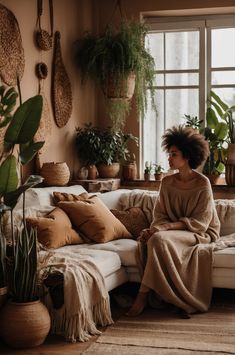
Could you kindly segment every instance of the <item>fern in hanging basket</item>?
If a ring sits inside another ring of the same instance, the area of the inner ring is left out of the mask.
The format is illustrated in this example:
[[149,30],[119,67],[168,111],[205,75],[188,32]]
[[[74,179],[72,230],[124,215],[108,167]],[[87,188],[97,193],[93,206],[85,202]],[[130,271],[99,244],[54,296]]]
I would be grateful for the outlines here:
[[[128,76],[132,75],[135,79],[135,85],[134,89],[136,108],[142,118],[147,110],[148,102],[148,92],[150,95],[152,107],[156,110],[154,99],[154,77],[155,73],[154,60],[145,45],[145,40],[148,30],[145,24],[137,21],[132,21],[122,20],[118,31],[111,26],[107,26],[104,32],[97,36],[86,33],[83,38],[76,42],[76,63],[81,72],[83,82],[89,78],[94,79],[100,86],[107,100],[110,95],[108,93],[108,86],[111,82],[115,83],[116,97],[120,98],[123,87],[123,82],[127,82]],[[122,109],[122,114],[117,112],[117,116],[112,113],[111,114],[108,107],[108,112],[111,119],[115,121],[118,116],[119,122],[122,115],[122,122],[130,110],[126,110],[124,114]],[[130,105],[130,98],[127,104]],[[126,92],[129,90],[126,87]],[[112,93],[112,98],[115,96]],[[124,100],[127,98],[125,95]]]

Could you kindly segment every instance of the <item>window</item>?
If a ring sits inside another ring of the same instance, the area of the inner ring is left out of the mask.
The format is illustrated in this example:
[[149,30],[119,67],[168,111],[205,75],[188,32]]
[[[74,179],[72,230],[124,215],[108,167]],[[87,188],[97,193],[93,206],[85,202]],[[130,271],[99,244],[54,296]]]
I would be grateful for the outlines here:
[[161,148],[161,137],[165,130],[171,126],[184,123],[184,113],[199,117],[204,120],[208,93],[212,89],[226,102],[231,106],[235,104],[235,46],[233,45],[235,36],[235,15],[204,17],[200,16],[183,18],[159,19],[148,19],[150,30],[146,39],[146,44],[155,60],[156,74],[156,92],[155,97],[158,111],[157,115],[151,110],[150,105],[145,118],[142,123],[142,163],[148,160],[162,165],[168,170],[167,159]]

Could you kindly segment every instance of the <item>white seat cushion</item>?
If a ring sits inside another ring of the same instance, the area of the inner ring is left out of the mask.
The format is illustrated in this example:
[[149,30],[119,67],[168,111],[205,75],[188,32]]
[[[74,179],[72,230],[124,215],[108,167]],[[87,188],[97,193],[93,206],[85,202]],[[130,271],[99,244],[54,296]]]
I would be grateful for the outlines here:
[[118,254],[121,260],[122,265],[127,266],[136,266],[137,264],[136,256],[137,250],[137,244],[136,240],[128,239],[119,239],[117,240],[112,241],[105,243],[93,244],[89,245],[89,248],[96,250],[101,250],[110,251],[114,252]]
[[99,269],[103,277],[107,277],[109,275],[113,273],[121,268],[121,261],[118,255],[118,254],[115,253],[111,251],[97,250],[93,250],[90,246],[89,244],[82,244],[78,245],[68,245],[57,249],[59,253],[60,252],[64,252],[69,251],[74,253],[74,254],[76,258],[76,253],[80,253],[82,248],[82,253],[91,257],[94,262]]
[[214,256],[213,267],[219,268],[217,267],[224,268],[235,268],[235,247],[231,247],[229,248],[228,248],[214,252]]

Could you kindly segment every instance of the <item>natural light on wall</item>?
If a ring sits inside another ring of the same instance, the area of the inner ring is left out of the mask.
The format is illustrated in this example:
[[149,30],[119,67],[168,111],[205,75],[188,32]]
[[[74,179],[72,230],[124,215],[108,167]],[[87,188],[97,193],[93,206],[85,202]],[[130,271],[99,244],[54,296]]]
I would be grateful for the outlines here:
[[142,122],[143,142],[143,151],[142,162],[149,161],[154,163],[161,164],[168,170],[167,155],[161,151],[161,137],[165,130],[174,125],[185,123],[184,114],[195,116],[205,119],[207,96],[212,88],[230,106],[235,105],[235,46],[233,45],[235,36],[235,16],[226,16],[202,18],[192,18],[186,21],[179,18],[179,22],[171,21],[167,23],[162,20],[158,23],[157,19],[150,24],[150,30],[146,42],[155,61],[156,71],[156,90],[157,116],[150,108],[147,112],[146,117]]

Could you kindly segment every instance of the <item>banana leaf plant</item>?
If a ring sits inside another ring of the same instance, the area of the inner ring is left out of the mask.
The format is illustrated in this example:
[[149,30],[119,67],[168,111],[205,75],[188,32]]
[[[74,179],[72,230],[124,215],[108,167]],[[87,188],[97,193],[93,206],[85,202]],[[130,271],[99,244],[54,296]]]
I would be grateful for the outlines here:
[[210,154],[205,164],[203,169],[203,173],[207,174],[211,174],[220,175],[224,171],[225,167],[225,161],[226,157],[227,147],[228,138],[230,133],[228,124],[226,120],[228,119],[228,112],[225,114],[220,107],[222,102],[216,94],[211,90],[211,98],[207,101],[212,105],[207,108],[206,117],[206,121],[207,125],[204,130],[204,134],[207,141],[208,141]]
[[[24,184],[21,184],[21,170],[23,166],[32,160],[35,155],[42,147],[45,142],[34,142],[33,138],[38,129],[42,112],[42,95],[37,95],[22,103],[20,94],[20,105],[12,114],[18,95],[14,87],[8,89],[4,86],[0,86],[0,128],[6,127],[4,139],[4,148],[0,158],[0,216],[2,217],[6,210],[10,210],[11,220],[11,224],[13,259],[13,264],[11,268],[10,283],[9,287],[11,295],[16,302],[29,302],[35,299],[35,291],[37,268],[36,233],[34,230],[28,231],[26,227],[25,216],[25,191],[41,182],[43,178],[39,176],[33,175],[28,178]],[[23,192],[22,219],[22,227],[20,231],[14,231],[13,225],[14,217],[14,208],[18,200]],[[3,233],[1,233],[0,237],[4,250]],[[0,272],[4,278],[5,269],[0,268]],[[24,290],[22,294],[22,286]],[[19,93],[20,89],[18,85]]]

